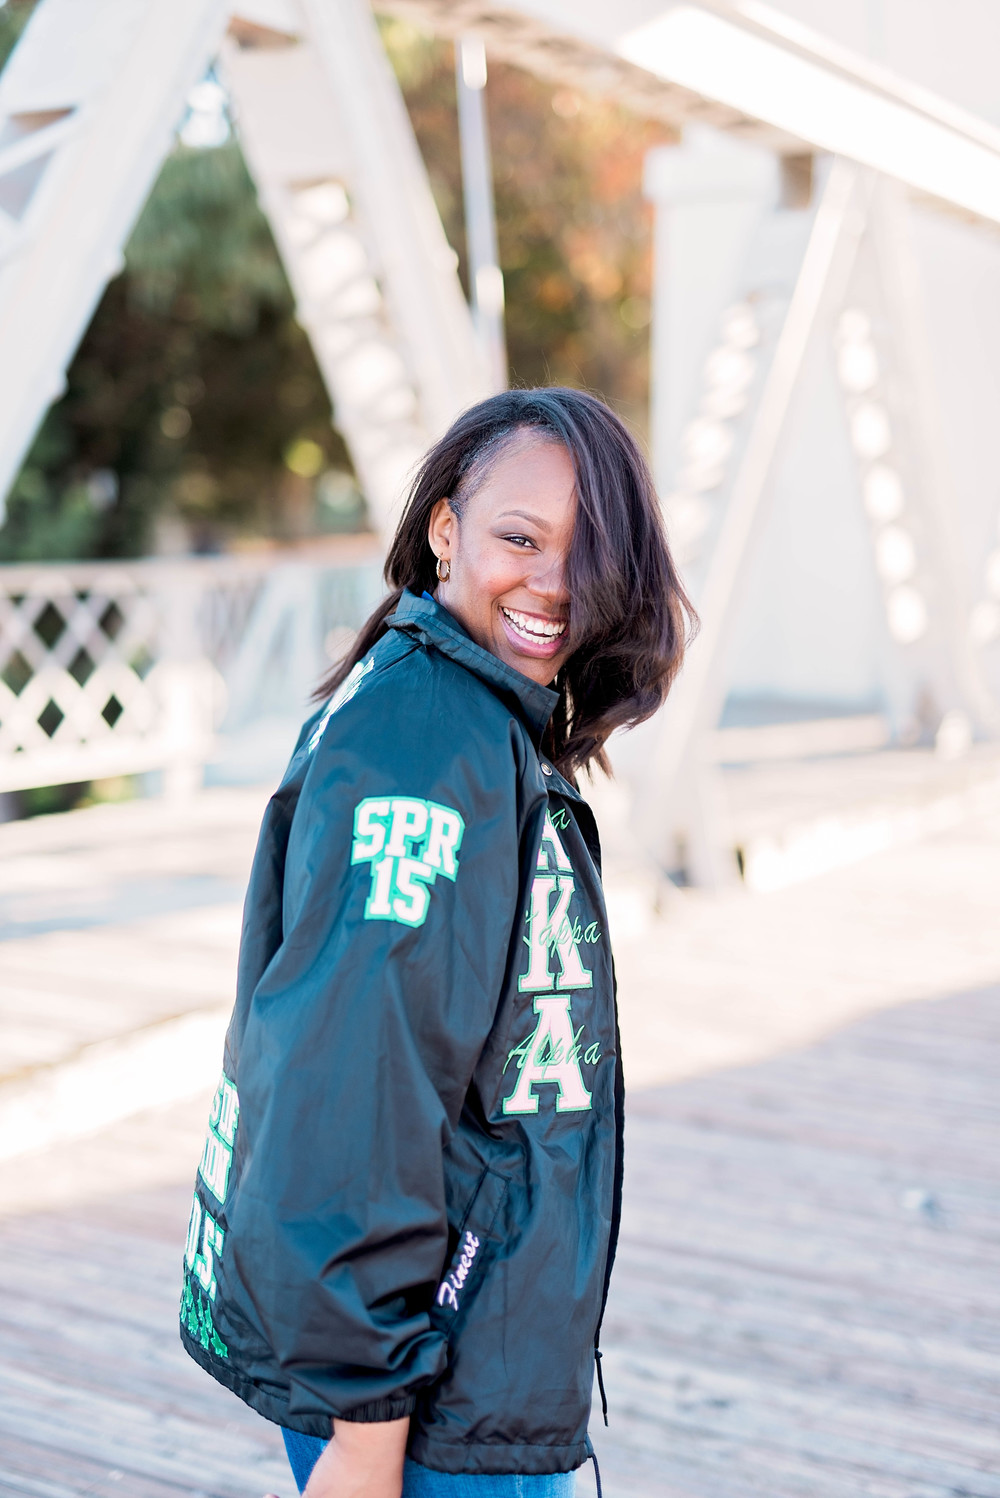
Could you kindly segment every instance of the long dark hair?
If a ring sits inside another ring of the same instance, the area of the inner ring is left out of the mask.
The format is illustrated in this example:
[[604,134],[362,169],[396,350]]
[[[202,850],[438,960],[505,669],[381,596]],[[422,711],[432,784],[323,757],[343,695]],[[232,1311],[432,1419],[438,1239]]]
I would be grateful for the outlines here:
[[428,526],[434,503],[446,497],[460,522],[463,508],[512,439],[527,431],[564,444],[576,474],[577,514],[567,565],[572,653],[553,685],[561,696],[548,731],[546,750],[563,774],[570,775],[594,762],[607,771],[604,743],[616,728],[638,724],[652,715],[665,699],[697,621],[669,551],[659,504],[645,459],[627,428],[603,402],[587,393],[564,387],[511,390],[489,398],[465,411],[426,455],[419,467],[387,558],[384,575],[391,590],[362,627],[352,650],[319,686],[316,698],[326,698],[382,635],[404,589],[434,591],[436,559],[428,543]]

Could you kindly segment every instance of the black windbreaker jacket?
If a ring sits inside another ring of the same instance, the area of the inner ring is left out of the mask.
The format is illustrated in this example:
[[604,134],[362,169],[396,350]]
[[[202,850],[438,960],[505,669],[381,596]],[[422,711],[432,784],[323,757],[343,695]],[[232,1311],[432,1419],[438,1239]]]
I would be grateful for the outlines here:
[[586,1460],[595,1350],[616,1236],[620,1192],[622,1093],[612,965],[593,817],[575,790],[538,752],[556,697],[476,645],[436,601],[405,594],[388,631],[327,706],[306,725],[282,783],[266,810],[246,901],[236,1003],[194,1198],[186,1249],[180,1330],[190,1356],[264,1416],[296,1431],[328,1438],[331,1416],[372,1421],[412,1415],[409,1455],[440,1472],[545,1474],[574,1469]]

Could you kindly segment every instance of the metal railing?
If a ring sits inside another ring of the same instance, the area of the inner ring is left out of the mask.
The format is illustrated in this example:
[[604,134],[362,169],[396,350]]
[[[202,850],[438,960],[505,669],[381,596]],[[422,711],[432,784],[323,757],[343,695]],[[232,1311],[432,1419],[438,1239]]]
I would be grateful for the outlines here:
[[178,788],[196,781],[219,731],[245,727],[259,717],[303,712],[313,686],[375,602],[380,590],[380,558],[374,542],[362,537],[318,551],[263,556],[0,566],[0,792],[159,770]]

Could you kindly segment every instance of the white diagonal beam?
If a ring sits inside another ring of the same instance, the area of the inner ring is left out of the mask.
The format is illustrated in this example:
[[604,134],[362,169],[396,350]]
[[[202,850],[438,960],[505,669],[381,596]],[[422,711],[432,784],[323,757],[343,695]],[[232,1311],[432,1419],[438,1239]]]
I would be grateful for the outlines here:
[[939,626],[945,648],[949,681],[953,683],[963,708],[968,708],[982,730],[994,737],[1000,732],[1000,706],[991,692],[975,650],[969,626],[971,602],[958,531],[958,506],[941,423],[941,412],[919,272],[906,212],[897,183],[882,181],[874,197],[870,223],[883,304],[898,367],[905,383],[908,433],[916,473],[920,476],[921,505],[930,544]]
[[168,149],[189,88],[204,72],[218,44],[226,20],[227,0],[64,0],[41,0],[0,79],[0,130],[9,123],[15,136],[23,117],[51,111],[73,111],[52,133],[54,148],[32,196],[13,231],[7,223],[0,249],[0,505],[48,405],[59,391],[64,372],[110,276],[119,266],[122,247]]
[[609,5],[606,0],[380,0],[383,9],[421,21],[448,36],[471,30],[483,36],[492,53],[550,77],[615,97],[632,109],[682,124],[709,124],[786,152],[819,150],[836,154],[896,178],[935,202],[993,223],[1000,222],[1000,129],[755,0],[712,0],[667,4],[660,0],[633,0],[627,5]]
[[753,424],[735,476],[720,530],[712,550],[697,601],[702,628],[666,705],[654,719],[646,777],[641,796],[643,835],[653,856],[663,856],[680,786],[689,784],[700,734],[717,723],[723,695],[726,649],[745,586],[749,551],[762,526],[776,456],[803,363],[823,310],[835,296],[853,261],[866,220],[858,210],[861,194],[868,195],[871,183],[860,183],[858,168],[839,160],[833,163],[816,213],[801,269],[753,418]]
[[424,419],[433,435],[443,432],[460,410],[489,391],[489,382],[456,271],[455,254],[448,245],[402,95],[381,44],[368,0],[298,0],[306,17],[308,34],[319,55],[343,120],[352,158],[350,190],[358,203],[378,261],[393,322],[398,328],[418,384]]
[[679,4],[616,40],[615,52],[648,71],[782,131],[814,149],[837,154],[899,180],[935,200],[993,222],[1000,222],[1000,132],[982,121],[851,56],[846,49],[824,47],[803,27],[793,32],[746,24],[747,15],[759,15],[765,7]]
[[314,10],[302,3],[239,0],[222,58],[244,150],[294,292],[298,317],[309,336],[377,529],[389,533],[408,474],[425,447],[468,403],[489,392],[470,317],[397,83],[389,68],[365,0],[327,0]]

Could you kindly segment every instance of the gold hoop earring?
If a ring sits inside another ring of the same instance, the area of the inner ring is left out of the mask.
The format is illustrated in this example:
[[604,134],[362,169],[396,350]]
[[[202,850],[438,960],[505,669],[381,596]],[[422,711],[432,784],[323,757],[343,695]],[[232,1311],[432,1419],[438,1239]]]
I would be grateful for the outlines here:
[[438,557],[436,564],[436,572],[437,578],[441,581],[447,581],[450,577],[450,559]]

